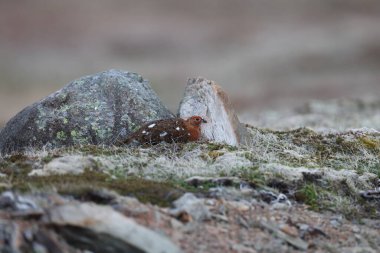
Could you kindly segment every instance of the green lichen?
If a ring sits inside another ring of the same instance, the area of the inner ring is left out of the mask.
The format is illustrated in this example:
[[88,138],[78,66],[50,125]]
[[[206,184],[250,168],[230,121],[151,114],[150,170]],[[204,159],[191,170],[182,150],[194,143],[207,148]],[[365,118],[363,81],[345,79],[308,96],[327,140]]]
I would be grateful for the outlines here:
[[57,131],[56,138],[59,140],[65,141],[67,137],[65,132],[61,131],[59,131],[58,133]]
[[262,172],[259,171],[259,167],[257,166],[250,166],[252,167],[242,168],[235,170],[232,176],[236,176],[249,183],[252,185],[258,186],[261,185],[265,185],[266,181],[265,177]]
[[78,130],[72,130],[70,133],[72,139],[75,144],[79,144],[83,145],[88,144],[88,137],[85,133],[84,135],[80,129],[76,129]]

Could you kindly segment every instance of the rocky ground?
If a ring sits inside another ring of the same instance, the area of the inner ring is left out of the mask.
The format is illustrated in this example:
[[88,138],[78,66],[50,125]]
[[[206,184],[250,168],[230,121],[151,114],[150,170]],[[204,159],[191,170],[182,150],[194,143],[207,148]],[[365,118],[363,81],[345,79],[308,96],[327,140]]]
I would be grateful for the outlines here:
[[[299,128],[290,129],[295,121],[276,120],[273,112],[256,118],[255,126],[246,125],[253,142],[245,146],[236,147],[203,141],[185,144],[164,144],[153,147],[114,147],[85,145],[67,148],[30,150],[0,157],[1,180],[0,215],[1,244],[3,252],[92,252],[158,252],[160,245],[164,245],[167,252],[376,252],[380,249],[380,193],[379,189],[380,143],[376,112],[379,108],[379,103],[362,101],[333,102],[327,103],[316,102],[305,111],[295,110],[287,118],[297,119]],[[270,120],[277,123],[276,127],[270,128],[264,124]],[[336,108],[335,113],[326,114]],[[344,120],[339,122],[337,115]]]

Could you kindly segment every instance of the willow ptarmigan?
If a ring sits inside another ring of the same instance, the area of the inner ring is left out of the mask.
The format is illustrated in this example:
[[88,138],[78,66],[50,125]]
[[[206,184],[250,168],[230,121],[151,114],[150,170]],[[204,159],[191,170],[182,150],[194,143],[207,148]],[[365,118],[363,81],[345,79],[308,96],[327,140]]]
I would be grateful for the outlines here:
[[158,120],[147,123],[138,130],[130,135],[124,143],[127,144],[133,143],[140,144],[157,144],[161,142],[166,142],[170,143],[175,142],[181,142],[183,143],[191,141],[195,141],[199,139],[201,134],[200,127],[202,123],[207,123],[206,120],[199,116],[193,116],[187,119],[177,118]]

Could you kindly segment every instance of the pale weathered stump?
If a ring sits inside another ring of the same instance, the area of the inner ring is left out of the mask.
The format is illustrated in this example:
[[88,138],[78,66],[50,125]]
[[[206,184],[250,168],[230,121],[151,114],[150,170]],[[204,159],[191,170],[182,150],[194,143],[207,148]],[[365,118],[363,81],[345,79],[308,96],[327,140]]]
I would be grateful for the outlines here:
[[229,100],[227,95],[218,84],[212,81],[200,77],[196,78],[190,78],[187,85],[184,96],[180,104],[178,113],[181,118],[189,117],[195,115],[203,116],[209,123],[202,125],[202,137],[207,140],[224,143],[231,145],[237,146],[240,144],[247,144],[249,141],[249,137],[245,126],[241,124]]

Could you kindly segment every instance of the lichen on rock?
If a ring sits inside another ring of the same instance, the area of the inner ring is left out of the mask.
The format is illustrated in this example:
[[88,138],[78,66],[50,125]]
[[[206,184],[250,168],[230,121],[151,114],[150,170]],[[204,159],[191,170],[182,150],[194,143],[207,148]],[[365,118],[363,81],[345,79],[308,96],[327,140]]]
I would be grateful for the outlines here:
[[158,119],[174,117],[172,113],[165,107],[150,86],[148,81],[144,79],[139,74],[117,70],[111,70],[83,77],[68,84],[62,89],[27,107],[10,120],[0,132],[0,153],[8,153],[27,149],[28,147],[39,148],[45,146],[51,148],[74,145],[93,144],[97,145],[114,143],[119,138],[124,138],[145,122]]

